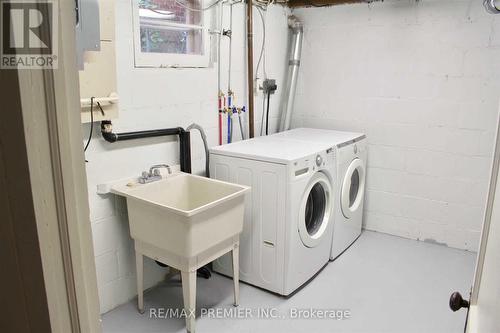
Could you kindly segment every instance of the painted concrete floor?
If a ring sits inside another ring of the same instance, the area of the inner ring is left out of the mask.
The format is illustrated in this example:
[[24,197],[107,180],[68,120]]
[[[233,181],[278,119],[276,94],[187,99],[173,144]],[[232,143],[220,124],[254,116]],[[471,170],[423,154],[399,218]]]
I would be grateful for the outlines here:
[[[464,295],[468,295],[474,271],[475,253],[468,252],[373,232],[364,232],[355,244],[339,258],[325,267],[319,275],[297,293],[288,299],[267,292],[245,284],[240,284],[240,308],[232,307],[233,292],[231,280],[214,273],[210,280],[198,279],[197,294],[197,332],[240,332],[244,333],[309,332],[319,333],[332,332],[407,333],[411,332],[440,333],[455,333],[464,331],[465,311],[454,313],[448,308],[449,295],[454,291],[459,291]],[[160,319],[150,315],[150,309],[182,309],[182,291],[179,278],[150,289],[145,295],[146,312],[142,315],[137,312],[135,299],[105,314],[102,319],[103,332],[185,332],[184,319],[170,318],[165,314],[160,313]],[[350,319],[292,319],[293,311],[310,308],[328,310],[349,310]],[[201,313],[201,308],[233,311],[232,318],[218,318],[218,314]],[[267,313],[281,318],[267,319],[259,318],[259,308],[272,309]],[[244,316],[245,311],[251,312],[251,316]]]

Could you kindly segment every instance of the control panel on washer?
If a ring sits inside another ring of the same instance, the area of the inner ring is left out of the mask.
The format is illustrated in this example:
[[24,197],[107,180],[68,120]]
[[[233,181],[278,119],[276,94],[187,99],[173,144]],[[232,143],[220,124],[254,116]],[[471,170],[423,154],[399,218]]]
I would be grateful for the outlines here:
[[303,159],[295,161],[292,165],[291,175],[290,176],[294,178],[309,174],[316,171],[327,168],[332,169],[335,165],[335,149],[333,148],[327,149],[329,150],[319,152],[313,155],[307,157]]

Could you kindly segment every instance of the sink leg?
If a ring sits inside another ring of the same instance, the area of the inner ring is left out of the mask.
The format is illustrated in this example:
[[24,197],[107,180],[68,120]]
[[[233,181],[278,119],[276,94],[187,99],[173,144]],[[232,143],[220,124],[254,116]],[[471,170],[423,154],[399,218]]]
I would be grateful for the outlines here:
[[143,255],[140,253],[136,251],[136,269],[137,283],[138,305],[138,310],[142,315],[144,312],[143,291]]
[[234,306],[238,306],[239,304],[239,244],[236,244],[232,251],[232,258],[233,272],[234,294]]
[[182,286],[183,292],[184,307],[187,315],[186,320],[186,327],[187,331],[191,333],[195,333],[195,326],[196,294],[196,279],[197,275],[196,270],[191,272],[185,271],[181,271]]

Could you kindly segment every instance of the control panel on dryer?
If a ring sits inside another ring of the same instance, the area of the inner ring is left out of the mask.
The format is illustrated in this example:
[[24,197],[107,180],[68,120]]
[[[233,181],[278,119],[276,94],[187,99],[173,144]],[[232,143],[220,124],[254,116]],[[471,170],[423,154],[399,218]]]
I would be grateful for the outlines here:
[[366,145],[366,139],[362,138],[352,142],[348,142],[341,146],[338,150],[338,155],[337,157],[340,164],[345,163],[351,161],[353,157],[363,157],[366,153],[367,148]]

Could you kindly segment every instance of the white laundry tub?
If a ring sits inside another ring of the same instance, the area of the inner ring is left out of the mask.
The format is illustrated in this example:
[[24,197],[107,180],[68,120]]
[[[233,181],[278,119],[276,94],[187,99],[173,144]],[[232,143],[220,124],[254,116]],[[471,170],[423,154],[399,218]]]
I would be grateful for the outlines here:
[[[248,187],[184,173],[178,172],[164,179],[146,184],[136,183],[112,187],[112,192],[127,198],[127,203],[131,236],[135,242],[138,288],[138,305],[140,312],[144,311],[142,294],[143,290],[143,254],[181,271],[183,283],[184,303],[187,310],[195,309],[196,270],[226,253],[232,251],[235,270],[235,304],[238,304],[238,257],[239,235],[242,231],[243,223],[245,193],[249,191]],[[187,330],[194,333],[194,318],[187,317]]]

